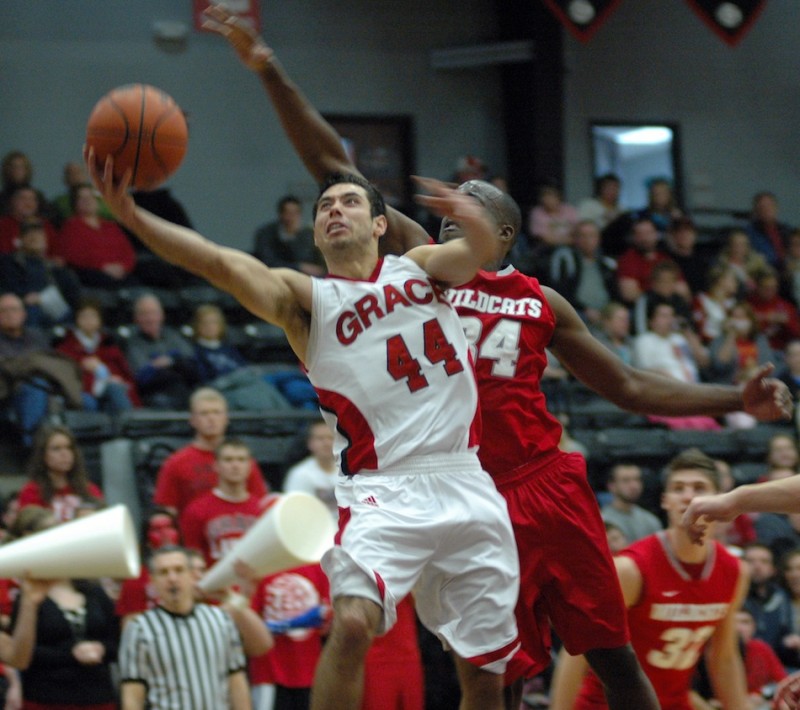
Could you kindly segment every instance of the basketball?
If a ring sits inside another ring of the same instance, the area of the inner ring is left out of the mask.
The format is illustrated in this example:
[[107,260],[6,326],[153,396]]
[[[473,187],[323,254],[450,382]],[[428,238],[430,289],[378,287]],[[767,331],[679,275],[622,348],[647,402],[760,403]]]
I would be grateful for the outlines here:
[[184,113],[169,95],[157,88],[144,84],[132,84],[113,89],[96,104],[88,119],[86,142],[88,147],[94,148],[98,165],[102,167],[107,156],[112,155],[114,162],[114,176],[117,180],[129,169],[132,175],[131,184],[134,189],[152,190],[168,179],[179,168],[187,149],[188,131]]

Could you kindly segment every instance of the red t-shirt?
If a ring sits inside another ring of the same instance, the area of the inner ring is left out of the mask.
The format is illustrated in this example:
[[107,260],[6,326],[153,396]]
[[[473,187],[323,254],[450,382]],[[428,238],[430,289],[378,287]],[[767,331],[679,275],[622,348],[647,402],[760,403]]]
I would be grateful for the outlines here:
[[[215,451],[200,449],[192,443],[170,455],[164,462],[158,474],[153,504],[175,508],[180,515],[188,504],[201,494],[211,490],[217,485],[217,475],[215,467]],[[262,473],[257,463],[253,461],[250,476],[248,480],[248,491],[260,498],[267,494],[267,489]]]
[[647,291],[650,287],[652,271],[654,266],[663,261],[670,261],[670,257],[661,252],[657,252],[647,257],[638,250],[634,248],[629,248],[618,258],[617,275],[617,279],[628,278],[636,280],[641,291]]
[[100,270],[108,264],[117,263],[122,265],[126,273],[132,272],[136,262],[136,252],[128,239],[117,224],[108,220],[100,220],[100,227],[96,229],[90,225],[82,217],[74,216],[66,221],[62,227],[55,253],[63,258],[68,265],[82,269]]
[[[74,519],[76,511],[82,501],[81,497],[68,485],[54,493],[52,500],[48,503],[43,500],[39,484],[30,480],[21,489],[19,493],[19,505],[20,509],[27,505],[36,505],[51,509],[59,522],[65,522]],[[94,484],[90,482],[87,489],[91,495],[99,500],[103,500],[103,495],[100,489]]]
[[180,519],[180,529],[184,546],[202,552],[208,566],[210,567],[225,556],[235,541],[242,537],[257,520],[265,509],[259,497],[252,495],[244,501],[232,502],[221,497],[215,489],[197,497],[185,509]]
[[[293,619],[317,607],[330,604],[328,579],[318,563],[297,568],[265,577],[259,585],[251,601],[251,607],[266,621],[285,621]],[[311,688],[315,670],[321,651],[321,634],[319,628],[301,628],[274,635],[275,645],[267,654],[250,659],[249,666],[251,685],[274,684],[289,688]]]
[[753,638],[745,645],[744,654],[744,664],[746,674],[748,693],[759,693],[764,686],[772,683],[776,683],[789,675],[772,647],[764,641]]

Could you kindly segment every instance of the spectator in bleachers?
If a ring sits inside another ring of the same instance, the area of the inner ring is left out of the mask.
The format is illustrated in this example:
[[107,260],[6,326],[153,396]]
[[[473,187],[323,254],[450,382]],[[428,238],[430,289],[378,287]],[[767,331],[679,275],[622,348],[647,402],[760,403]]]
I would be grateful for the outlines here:
[[[225,438],[228,425],[228,407],[225,398],[216,390],[204,386],[193,393],[189,402],[190,414],[190,423],[195,432],[194,441],[176,451],[165,460],[158,473],[153,502],[180,515],[190,502],[216,485],[217,475],[215,469],[215,451]],[[268,492],[263,475],[256,461],[252,459],[247,490],[261,498]]]
[[81,368],[84,401],[90,403],[88,408],[107,412],[112,415],[129,410],[140,403],[131,369],[122,351],[111,335],[103,330],[103,319],[101,307],[95,302],[88,301],[81,304],[76,312],[74,327],[70,328],[55,349],[76,361]]
[[654,265],[650,277],[650,286],[636,299],[632,311],[632,321],[634,333],[638,334],[645,332],[648,328],[648,315],[656,303],[667,303],[672,305],[678,324],[692,324],[692,313],[690,303],[690,294],[679,267],[672,260],[659,261]]
[[711,361],[709,372],[713,373],[712,380],[723,383],[741,383],[746,381],[758,367],[770,362],[775,362],[779,355],[772,350],[766,337],[759,331],[755,315],[747,302],[740,302],[733,305],[728,316],[722,326],[722,333],[713,340],[709,346]]
[[531,238],[534,251],[548,253],[557,247],[571,244],[573,231],[579,220],[578,213],[574,207],[563,201],[560,189],[554,185],[548,184],[539,188],[538,201],[529,214],[528,227],[528,233]]
[[648,188],[648,204],[643,208],[636,210],[636,220],[645,218],[651,220],[661,236],[665,235],[673,221],[682,218],[684,214],[677,201],[670,181],[664,178],[657,178],[650,181]]
[[691,294],[698,294],[706,285],[706,277],[711,261],[711,255],[698,248],[697,243],[697,229],[693,221],[688,217],[682,217],[672,221],[664,239],[664,251],[681,269],[683,279],[688,285]]
[[[792,607],[786,592],[779,586],[773,552],[770,547],[760,542],[754,542],[745,547],[743,558],[748,568],[751,580],[748,594],[744,605],[752,614],[756,622],[755,637],[765,641],[773,648],[784,663],[793,661],[800,646],[800,636],[796,637],[793,633],[792,620]],[[788,647],[783,641],[788,638],[789,642]]]
[[[649,330],[634,337],[634,366],[644,369],[655,371],[667,376],[686,382],[700,382],[700,370],[708,365],[710,361],[708,352],[688,323],[678,323],[672,305],[665,303],[655,303],[649,318]],[[648,416],[652,422],[659,423],[674,429],[688,429],[717,430],[721,427],[713,418],[702,416],[676,417]]]
[[796,306],[779,295],[779,281],[777,272],[772,269],[768,269],[755,276],[755,290],[749,295],[748,300],[754,311],[759,325],[759,329],[768,339],[771,347],[781,354],[789,341],[796,338],[800,338],[800,319]]
[[784,363],[780,370],[776,373],[777,377],[786,383],[795,403],[795,410],[796,412],[797,403],[800,398],[800,340],[792,340],[786,346],[784,353]]
[[602,507],[601,514],[604,521],[617,526],[630,544],[646,536],[662,530],[663,526],[657,517],[637,504],[643,492],[642,469],[634,463],[621,462],[614,465],[609,472],[607,482],[607,489],[611,496],[611,501]]
[[[90,708],[94,710],[116,710],[116,693],[111,668],[116,659],[119,640],[119,626],[113,610],[113,603],[98,583],[83,580],[59,579],[53,582],[38,609],[35,648],[30,662],[21,673],[24,702],[23,708],[34,710],[73,710],[77,708]],[[38,515],[29,519],[31,524],[27,527],[19,526],[23,536],[43,530],[58,523],[51,514],[44,517]],[[11,626],[16,625],[19,616],[19,609],[16,604]],[[19,516],[23,522],[24,509]]]
[[609,522],[605,522],[605,527],[607,539],[612,555],[615,555],[625,548],[630,544],[621,529],[616,525]]
[[556,247],[550,257],[549,263],[550,271],[549,284],[568,300],[587,323],[598,325],[600,318],[600,311],[616,296],[616,262],[600,253],[600,233],[596,225],[591,221],[583,220],[576,225],[573,231],[573,244]]
[[191,392],[197,382],[197,372],[192,345],[176,330],[165,324],[164,310],[158,298],[152,294],[143,294],[134,303],[134,315],[135,331],[125,343],[125,353],[132,370],[139,395],[145,406],[164,409],[185,409]]
[[[69,162],[64,165],[63,172],[63,182],[67,191],[59,195],[53,200],[56,223],[60,226],[75,213],[72,203],[72,189],[80,185],[91,184],[83,162]],[[98,216],[107,220],[113,220],[113,216],[104,201],[98,197]]]
[[621,188],[621,179],[613,173],[607,173],[596,178],[594,182],[594,191],[593,196],[582,200],[578,205],[578,216],[580,220],[593,222],[601,232],[618,218],[623,213],[619,204]]
[[788,469],[796,473],[800,471],[800,452],[797,441],[793,436],[783,433],[779,433],[770,438],[767,451],[766,460],[768,471],[776,469]]
[[305,492],[318,498],[328,507],[334,520],[338,519],[338,510],[334,493],[338,471],[333,451],[334,435],[324,420],[320,419],[309,424],[305,443],[310,454],[288,470],[282,486],[285,492]]
[[319,252],[314,243],[313,230],[303,224],[302,204],[298,198],[292,195],[286,195],[279,200],[277,206],[278,219],[258,228],[254,236],[253,255],[272,268],[284,267],[294,269],[313,276],[322,276],[326,271]]
[[800,548],[795,548],[786,552],[781,559],[780,564],[780,580],[790,599],[793,611],[792,620],[792,633],[800,638]]
[[800,306],[800,230],[794,230],[789,236],[788,241],[786,257],[783,270],[781,276],[786,288],[786,294],[796,306]]
[[226,329],[227,325],[223,311],[217,306],[212,304],[199,305],[195,312],[192,324],[194,348],[194,354],[199,382],[203,384],[208,384],[218,377],[226,375],[248,364],[247,360],[235,346],[225,341]]
[[780,660],[771,647],[760,639],[754,638],[756,626],[754,616],[746,609],[740,609],[736,614],[736,621],[737,631],[742,648],[749,698],[756,708],[761,708],[766,701],[772,697],[770,690],[778,682],[788,675]]
[[32,326],[47,327],[67,321],[72,315],[80,299],[81,285],[74,272],[67,267],[59,266],[47,257],[48,247],[47,234],[40,220],[36,219],[23,224],[20,231],[18,247],[14,253],[0,255],[0,282],[5,290],[14,293],[23,300],[27,313],[27,323]]
[[631,335],[630,313],[627,307],[617,302],[611,302],[603,309],[601,316],[600,329],[597,333],[597,338],[621,359],[626,365],[632,365],[633,359],[633,341]]
[[[775,513],[760,513],[754,521],[755,530],[758,541],[770,547],[776,560],[781,560],[785,553],[796,548],[800,547],[800,513],[785,514]],[[774,469],[767,480],[776,480],[781,477],[788,478],[791,474],[785,469]]]
[[115,607],[115,613],[120,618],[122,627],[134,616],[154,607],[157,602],[153,589],[149,582],[149,575],[147,561],[151,552],[167,545],[180,545],[179,525],[176,515],[171,511],[162,507],[154,507],[146,519],[142,554],[143,562],[138,578],[123,580]]
[[28,505],[38,505],[52,510],[56,520],[61,522],[73,519],[80,504],[83,500],[100,501],[103,497],[101,490],[89,480],[84,464],[83,457],[75,437],[69,428],[59,425],[48,425],[40,428],[36,435],[34,446],[27,463],[27,472],[30,480],[20,489],[19,498],[20,510]]
[[755,276],[769,267],[764,257],[753,249],[749,237],[746,232],[740,229],[733,229],[729,234],[725,246],[721,251],[718,259],[719,263],[730,265],[735,271],[739,285],[739,296],[743,297],[752,292],[755,287]]
[[43,216],[36,190],[28,186],[21,186],[14,189],[9,198],[7,212],[0,217],[0,254],[11,254],[18,248],[21,229],[23,224],[35,218],[41,222],[47,235],[48,247],[48,254],[52,256],[57,254],[58,238],[58,233],[54,226]]
[[[719,522],[715,525],[713,530],[715,538],[724,545],[736,556],[741,556],[744,546],[756,540],[756,535],[752,515],[746,513],[736,517],[732,522]],[[718,472],[721,494],[733,489],[736,484],[730,464],[722,459],[715,459],[714,464]]]
[[[11,197],[18,187],[32,187],[33,166],[29,158],[24,152],[17,150],[12,150],[4,156],[0,165],[0,179],[2,183],[2,191],[0,191],[0,215],[9,214]],[[36,198],[40,208],[41,216],[49,219],[53,217],[52,209],[42,192],[33,187],[36,194]]]
[[71,203],[74,213],[63,225],[55,251],[69,265],[75,270],[82,284],[89,287],[112,289],[131,285],[135,282],[132,275],[136,262],[136,254],[127,236],[117,224],[100,216],[98,197],[94,188],[87,183],[74,186],[71,190]]
[[631,234],[631,246],[620,255],[617,264],[617,285],[619,294],[624,303],[631,305],[646,291],[650,288],[652,271],[655,264],[670,259],[658,249],[660,236],[655,224],[649,217],[642,217],[633,222]]
[[184,547],[200,551],[209,567],[221,560],[258,519],[264,510],[263,497],[248,491],[248,482],[254,461],[248,446],[241,440],[230,438],[224,440],[215,450],[215,466],[216,480],[213,488],[197,496],[185,508],[180,517],[180,529]]
[[81,409],[83,405],[79,372],[73,362],[61,355],[54,352],[48,339],[42,331],[27,325],[25,308],[21,299],[13,293],[0,294],[0,391],[0,399],[5,399],[16,418],[16,424],[21,431],[23,445],[27,447],[31,445],[35,430],[48,414],[51,394],[62,395],[70,408]]
[[779,207],[777,198],[773,192],[764,191],[755,194],[752,201],[752,211],[751,220],[747,228],[747,233],[754,249],[763,255],[769,264],[776,269],[781,269],[785,258],[788,241],[792,228],[778,220]]
[[730,311],[736,301],[739,285],[735,272],[730,266],[723,264],[717,264],[708,271],[706,276],[707,282],[706,288],[695,295],[693,306],[693,320],[696,330],[706,344],[723,334],[723,327],[728,319]]

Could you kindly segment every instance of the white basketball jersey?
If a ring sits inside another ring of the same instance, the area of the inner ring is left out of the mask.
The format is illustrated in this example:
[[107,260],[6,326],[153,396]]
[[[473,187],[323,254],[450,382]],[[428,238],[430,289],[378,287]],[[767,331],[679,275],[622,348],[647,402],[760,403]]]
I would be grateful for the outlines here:
[[411,456],[467,451],[477,446],[479,432],[474,424],[477,414],[477,389],[468,354],[468,346],[457,315],[444,294],[423,269],[406,257],[388,256],[381,260],[369,280],[360,281],[337,277],[314,279],[311,325],[306,364],[310,380],[318,392],[322,413],[336,434],[334,448],[344,474],[383,469]]

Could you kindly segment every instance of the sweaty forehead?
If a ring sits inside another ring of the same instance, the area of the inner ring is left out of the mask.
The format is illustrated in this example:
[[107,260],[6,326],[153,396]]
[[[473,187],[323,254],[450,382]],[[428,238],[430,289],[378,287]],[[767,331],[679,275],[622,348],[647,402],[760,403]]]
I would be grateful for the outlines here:
[[362,187],[358,185],[350,183],[338,183],[328,188],[320,197],[320,202],[335,196],[341,196],[355,194],[364,197],[366,196],[366,190]]

